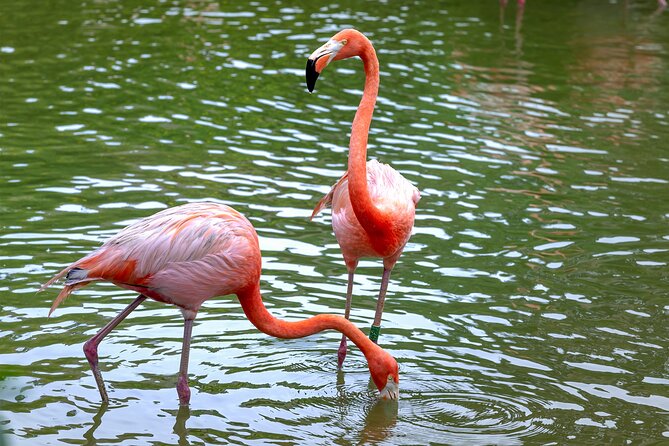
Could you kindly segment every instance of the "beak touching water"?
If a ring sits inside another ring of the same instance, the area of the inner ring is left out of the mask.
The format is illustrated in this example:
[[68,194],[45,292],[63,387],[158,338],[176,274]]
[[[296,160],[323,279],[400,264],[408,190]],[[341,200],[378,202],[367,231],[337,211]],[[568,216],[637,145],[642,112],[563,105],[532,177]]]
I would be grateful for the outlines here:
[[399,400],[399,384],[392,379],[392,377],[389,377],[388,381],[385,387],[380,393],[380,398],[386,400]]
[[307,87],[309,92],[313,92],[317,79],[322,71],[334,58],[342,47],[346,44],[345,40],[341,42],[333,39],[330,40],[311,54],[307,61],[305,74]]

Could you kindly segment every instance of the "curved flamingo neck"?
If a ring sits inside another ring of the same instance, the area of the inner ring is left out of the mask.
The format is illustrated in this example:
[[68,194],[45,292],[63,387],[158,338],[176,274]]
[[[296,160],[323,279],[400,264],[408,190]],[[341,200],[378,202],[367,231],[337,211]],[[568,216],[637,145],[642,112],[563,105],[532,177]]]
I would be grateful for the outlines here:
[[348,186],[352,207],[356,217],[369,236],[373,237],[381,235],[386,225],[384,216],[373,203],[369,194],[367,176],[367,148],[368,136],[379,88],[379,63],[373,46],[367,39],[363,37],[359,54],[364,64],[365,80],[363,95],[353,121],[349,147],[348,170]]
[[345,335],[361,350],[369,362],[376,354],[384,352],[381,348],[375,344],[360,330],[354,324],[342,317],[328,314],[320,314],[304,320],[292,322],[281,320],[271,315],[264,305],[258,284],[237,293],[238,298],[246,316],[257,329],[271,336],[288,339],[305,337],[329,329],[337,330]]

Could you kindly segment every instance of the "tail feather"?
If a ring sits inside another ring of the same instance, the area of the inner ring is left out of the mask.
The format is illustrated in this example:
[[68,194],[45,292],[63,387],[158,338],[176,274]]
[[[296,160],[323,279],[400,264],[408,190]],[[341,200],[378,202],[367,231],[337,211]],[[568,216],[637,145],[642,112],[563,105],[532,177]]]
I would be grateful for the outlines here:
[[48,315],[50,316],[59,305],[75,290],[85,286],[93,280],[88,277],[88,270],[82,269],[83,268],[69,266],[57,274],[51,279],[40,287],[39,291],[43,291],[65,275],[66,278],[65,285],[54,301]]
[[76,284],[83,281],[89,281],[88,276],[88,270],[77,267],[73,267],[67,274],[65,284],[69,286]]
[[333,190],[332,189],[329,193],[322,198],[314,209],[310,218],[310,220],[314,220],[312,219],[323,209],[331,205],[332,200]]
[[64,269],[57,274],[48,281],[42,285],[41,286],[38,291],[39,292],[43,291],[47,288],[54,284],[57,281],[67,274],[71,268],[71,266],[68,266],[68,267]]
[[79,288],[86,286],[90,281],[85,282],[79,282],[75,284],[71,285],[65,285],[56,298],[53,303],[49,311],[48,316],[50,317],[55,310],[73,291]]
[[314,209],[310,218],[311,221],[322,209],[331,206],[335,191],[340,187],[347,181],[348,177],[348,172],[346,172],[332,187],[330,191],[322,198]]

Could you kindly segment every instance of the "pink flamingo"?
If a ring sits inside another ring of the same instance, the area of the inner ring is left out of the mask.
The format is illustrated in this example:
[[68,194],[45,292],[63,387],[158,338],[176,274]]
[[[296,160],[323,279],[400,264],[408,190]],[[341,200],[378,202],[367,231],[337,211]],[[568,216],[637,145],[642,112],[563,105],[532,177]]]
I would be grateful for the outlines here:
[[141,293],[133,302],[94,336],[84,344],[84,352],[91,366],[102,400],[108,402],[108,397],[98,364],[98,345],[121,321],[148,297],[161,302],[176,305],[181,311],[185,320],[182,352],[177,388],[180,404],[187,405],[190,399],[187,375],[190,344],[193,322],[200,307],[206,300],[216,296],[236,294],[247,317],[260,331],[279,338],[300,338],[329,329],[340,331],[359,347],[366,357],[372,378],[384,399],[397,399],[399,386],[398,365],[393,357],[371,341],[349,321],[339,316],[322,314],[297,322],[288,322],[273,317],[264,306],[260,291],[261,256],[256,232],[251,223],[241,214],[226,205],[202,202],[182,205],[164,210],[126,227],[96,250],[70,265],[42,286],[43,290],[65,275],[65,286],[54,301],[49,316],[72,291],[95,281],[109,281],[120,287]]
[[[379,87],[379,64],[373,45],[363,34],[353,29],[346,29],[339,32],[309,56],[306,67],[306,81],[308,89],[311,93],[319,75],[331,61],[358,56],[362,59],[366,78],[362,98],[353,121],[349,147],[348,170],[314,209],[312,218],[328,205],[332,205],[332,226],[342,252],[348,272],[348,282],[346,298],[345,319],[349,319],[354,274],[360,257],[382,258],[384,267],[374,320],[370,332],[370,339],[377,343],[385,297],[391,272],[411,234],[415,215],[415,207],[420,198],[419,190],[391,167],[374,160],[367,162],[367,145],[368,135]],[[347,352],[347,338],[343,335],[338,352],[338,363],[341,368]]]
[[[666,7],[667,5],[667,1],[665,0],[657,0],[658,6],[662,7]],[[520,5],[524,5],[526,1],[527,0],[517,0],[517,3]],[[508,1],[509,0],[500,0],[500,3],[504,6],[506,6]]]
[[[667,0],[657,0],[658,6],[659,8],[663,9],[667,7]],[[506,7],[508,3],[508,0],[500,0],[500,4],[502,7]],[[524,6],[526,2],[526,0],[517,0],[517,4],[520,6]]]

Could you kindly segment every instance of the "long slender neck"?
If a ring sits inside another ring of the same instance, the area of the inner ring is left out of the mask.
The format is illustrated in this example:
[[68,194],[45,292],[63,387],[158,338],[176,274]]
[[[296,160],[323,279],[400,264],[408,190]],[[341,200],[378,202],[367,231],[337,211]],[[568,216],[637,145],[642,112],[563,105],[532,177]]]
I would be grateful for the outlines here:
[[258,284],[238,293],[238,298],[245,313],[250,322],[261,331],[271,336],[288,339],[305,337],[329,329],[337,330],[347,336],[364,354],[368,361],[377,354],[383,353],[382,349],[375,344],[360,330],[354,324],[342,317],[328,314],[320,314],[304,320],[293,322],[281,320],[271,315],[264,305]]
[[367,178],[367,146],[369,130],[378,93],[379,83],[379,63],[374,49],[371,43],[365,39],[363,43],[360,56],[364,64],[365,80],[363,95],[353,122],[350,140],[348,166],[348,186],[352,207],[357,219],[368,234],[373,237],[380,236],[387,225],[384,216],[373,203],[369,194]]

